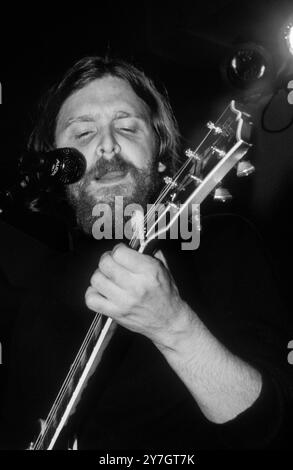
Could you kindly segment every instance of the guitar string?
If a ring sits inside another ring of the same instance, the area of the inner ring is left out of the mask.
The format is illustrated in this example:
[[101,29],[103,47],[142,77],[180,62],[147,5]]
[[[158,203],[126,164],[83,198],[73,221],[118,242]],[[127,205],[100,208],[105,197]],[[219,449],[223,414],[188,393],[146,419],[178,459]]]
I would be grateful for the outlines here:
[[[166,187],[160,195],[159,198],[157,199],[152,207],[154,207],[158,202],[158,200],[162,195],[163,197],[167,194],[169,190],[176,181],[192,160],[192,158],[188,158],[185,162],[185,163],[180,169],[174,177],[173,177],[171,182]],[[193,152],[194,153],[196,154],[205,141],[210,135],[213,131],[211,128]],[[217,125],[227,111],[230,106],[230,104],[228,104],[220,116],[217,120],[215,124]],[[227,121],[226,120],[224,124],[225,126]],[[150,213],[152,210],[151,208]]]
[[[74,362],[71,367],[71,369],[64,382],[58,395],[48,416],[45,423],[48,429],[51,422],[54,417],[59,406],[62,401],[68,386],[73,375],[79,364],[80,359],[92,338],[92,330],[96,329],[95,321],[94,321],[88,333],[89,339],[86,337],[81,348],[80,348],[79,352],[76,357]],[[176,176],[176,180],[188,165],[192,159],[187,159],[180,172]],[[162,200],[165,195],[161,193],[160,197],[156,200],[158,201]],[[134,244],[136,241],[134,236],[129,244]],[[41,435],[45,438],[47,432],[47,428]],[[172,182],[167,186],[171,187],[173,182]],[[101,316],[97,319],[100,320]]]
[[98,324],[102,318],[102,314],[97,313],[91,325],[85,338],[79,351],[61,388],[49,413],[45,422],[46,428],[39,435],[35,443],[35,447],[42,444],[42,441],[44,441],[49,430],[49,427],[56,414],[56,412],[65,395],[67,391],[68,384],[70,383],[72,377],[75,373],[79,365],[80,358],[88,347],[95,333],[96,328]]
[[[78,353],[62,386],[50,411],[45,422],[48,428],[52,416],[52,419],[55,415],[55,411],[58,407],[64,396],[63,390],[67,387],[77,367],[80,359],[92,338],[93,330],[95,331],[97,325],[95,323],[100,321],[101,317],[101,314],[97,314],[94,319]],[[172,187],[173,181],[167,185],[167,186],[157,199],[153,206],[158,205],[158,201],[162,200],[164,196],[168,191]],[[190,161],[188,158],[181,170],[182,173]],[[134,244],[136,239],[132,237],[130,244]],[[44,437],[46,432],[47,431],[43,431],[43,433],[40,433],[40,437]],[[179,171],[177,176],[176,174],[176,178],[180,175]],[[145,220],[148,219],[146,215]]]
[[[182,173],[187,167],[188,165],[192,160],[193,159],[190,158],[186,159],[184,164],[172,179],[172,181],[166,185],[162,192],[160,194],[156,201],[154,203],[151,208],[144,217],[144,226],[149,223],[149,221],[153,215],[156,209],[156,206],[163,200],[165,196],[176,182]],[[139,230],[139,226],[136,230],[135,235],[136,237],[136,235]],[[155,226],[155,221],[154,224]]]
[[[177,173],[172,179],[172,180],[164,189],[160,194],[159,198],[157,198],[156,202],[152,206],[150,210],[149,210],[144,218],[144,224],[143,222],[144,227],[149,227],[150,223],[152,224],[150,228],[146,233],[146,238],[155,226],[157,222],[153,216],[157,215],[156,214],[156,208],[164,198],[167,193],[172,189],[172,187],[177,181],[181,175],[191,162],[193,164],[192,157],[186,159],[184,164]],[[140,227],[137,227],[132,237],[139,239],[139,235]],[[167,210],[165,206],[163,207]],[[162,214],[163,214],[164,210],[163,209]],[[153,217],[153,221],[151,220]]]
[[[95,332],[97,324],[101,319],[101,314],[97,314],[80,349],[70,370],[53,405],[45,422],[46,429],[41,432],[39,436],[41,438],[36,440],[35,446],[41,445],[41,442],[45,440],[47,434],[51,423],[54,418],[59,407],[62,402],[66,392],[67,392],[68,385],[80,364],[80,359],[87,348],[93,336],[93,332]],[[190,157],[185,163],[181,169],[176,176],[168,186],[167,190],[163,191],[157,201],[163,200],[164,195],[179,177],[180,175],[188,165],[191,161]],[[136,240],[133,237],[130,244],[134,244]],[[157,206],[158,202],[155,203]],[[147,218],[145,216],[145,221]]]
[[79,351],[69,371],[63,384],[49,413],[45,422],[46,428],[43,432],[40,433],[35,443],[36,448],[40,442],[40,440],[44,440],[48,431],[50,423],[56,414],[56,410],[57,410],[65,395],[64,390],[65,388],[67,390],[68,385],[80,364],[80,359],[88,347],[93,337],[94,333],[96,333],[96,328],[102,317],[103,314],[97,313],[90,327]]
[[[45,423],[46,427],[40,435],[38,439],[35,444],[35,448],[41,447],[46,438],[50,428],[50,425],[54,419],[66,393],[67,393],[68,385],[80,364],[80,359],[88,347],[88,345],[92,339],[93,335],[95,333],[97,324],[100,322],[102,315],[98,314],[96,318],[96,322],[94,321],[88,333],[88,339],[84,341],[83,346],[80,350],[77,356],[75,361],[72,366],[70,372],[65,381],[49,414],[47,418]],[[131,245],[135,243],[135,238],[133,238],[130,243]],[[186,168],[190,162],[190,158],[186,163]],[[161,196],[161,200],[164,198]],[[84,356],[88,358],[88,355]],[[150,217],[147,218],[150,219]]]
[[[55,411],[58,407],[63,398],[64,394],[63,395],[64,388],[66,388],[72,377],[72,373],[75,366],[76,362],[78,362],[85,349],[85,345],[87,340],[90,335],[92,335],[93,329],[95,330],[102,317],[101,313],[97,313],[91,325],[83,342],[67,375],[57,396],[49,412],[44,424],[47,428],[54,417]],[[35,443],[35,446],[39,440],[43,437],[45,438],[45,434],[47,433],[48,429],[46,429],[40,433]]]
[[[156,207],[159,203],[172,188],[177,181],[181,175],[191,162],[193,163],[193,157],[191,157],[186,159],[184,164],[177,173],[173,177],[171,182],[167,184],[163,191],[162,191],[150,210],[146,215],[144,218],[144,225],[148,226],[149,225],[149,221],[155,211]],[[205,141],[209,136],[211,134],[212,130],[210,130],[198,146],[193,152],[193,153],[197,153],[199,148],[202,146]],[[155,221],[153,225],[151,228],[147,233],[149,233],[155,224]],[[137,230],[139,231],[139,226]]]
[[[153,212],[155,211],[155,206],[158,205],[158,202],[161,197],[161,201],[162,200],[172,187],[176,181],[181,175],[182,173],[187,167],[190,162],[192,162],[192,158],[188,158],[185,162],[185,163],[180,169],[177,173],[172,179],[172,180],[164,189],[160,194],[158,198],[155,202],[150,211],[149,210],[150,214],[148,212],[144,219],[144,224],[145,226],[148,222],[148,216],[151,217]],[[210,135],[214,129],[210,129],[209,131],[202,140],[197,147],[193,152],[193,153],[197,153],[199,149]],[[226,112],[231,105],[231,103],[229,103],[224,110],[217,120],[215,124],[217,125],[223,117]],[[228,119],[224,122],[224,127],[226,124]],[[139,231],[139,227],[138,226],[137,231]],[[150,229],[148,233],[149,233],[151,229]],[[155,224],[154,222],[153,227]]]
[[[55,410],[57,410],[65,395],[64,389],[67,388],[73,375],[79,366],[80,357],[81,357],[89,345],[98,324],[102,318],[102,314],[97,313],[91,325],[79,351],[62,386],[50,411],[45,422],[46,428],[43,432],[41,432],[35,442],[34,447],[37,448],[45,438],[55,414]],[[164,189],[160,194],[155,203],[153,204],[151,209],[147,213],[144,219],[144,223],[151,218],[152,214],[155,210],[155,206],[162,200],[183,172],[192,161],[192,159],[188,158],[185,163],[180,169],[172,180]],[[201,142],[194,152],[195,154],[209,136],[213,130],[210,130],[205,137]],[[138,238],[132,237],[130,244],[134,245]],[[226,111],[228,106],[222,114],[223,115]],[[222,118],[220,117],[217,122]]]
[[[98,313],[94,320],[80,349],[60,390],[58,395],[49,413],[45,422],[46,428],[42,433],[40,433],[39,437],[45,439],[47,433],[50,425],[56,414],[56,410],[57,410],[64,397],[67,390],[68,384],[69,384],[79,365],[80,358],[83,354],[91,340],[97,325],[95,323],[100,321],[102,315]],[[157,202],[158,201],[162,200],[164,196],[164,192],[157,198]],[[130,245],[134,245],[136,241],[135,237],[133,237],[130,242]],[[184,167],[186,167],[190,161],[189,158],[185,163]],[[38,438],[35,444],[36,446],[39,442]],[[167,186],[171,188],[172,183]],[[181,174],[178,172],[178,176]]]
[[[35,447],[41,444],[45,439],[49,429],[49,427],[54,418],[59,407],[67,391],[68,385],[76,371],[79,366],[80,358],[83,354],[91,340],[92,340],[93,334],[99,321],[101,320],[102,316],[101,314],[97,314],[94,319],[78,353],[72,365],[60,390],[50,411],[44,424],[45,424],[46,428],[40,433],[35,443]],[[133,239],[130,241],[130,245],[134,245],[137,240]]]

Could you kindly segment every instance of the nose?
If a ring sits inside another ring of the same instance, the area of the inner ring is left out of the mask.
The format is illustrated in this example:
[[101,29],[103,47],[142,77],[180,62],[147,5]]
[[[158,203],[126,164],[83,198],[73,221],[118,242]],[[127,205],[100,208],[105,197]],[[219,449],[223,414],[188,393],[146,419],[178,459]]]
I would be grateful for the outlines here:
[[110,159],[114,157],[115,155],[121,151],[120,145],[118,143],[110,129],[105,129],[100,136],[100,138],[96,149],[98,157],[102,157],[106,159]]

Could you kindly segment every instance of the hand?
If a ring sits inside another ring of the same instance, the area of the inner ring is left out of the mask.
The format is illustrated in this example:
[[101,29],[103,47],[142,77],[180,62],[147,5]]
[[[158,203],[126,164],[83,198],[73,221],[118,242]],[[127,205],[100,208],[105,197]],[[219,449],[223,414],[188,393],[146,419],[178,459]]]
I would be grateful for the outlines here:
[[91,309],[112,318],[118,323],[132,331],[140,333],[148,337],[154,342],[167,346],[168,338],[186,326],[186,319],[190,310],[185,308],[185,302],[181,299],[176,285],[167,267],[166,260],[161,252],[157,252],[156,258],[137,252],[123,244],[118,244],[111,252],[107,252],[102,255],[98,267],[91,279],[91,285],[87,290],[85,296],[86,305]]
[[250,406],[259,395],[262,383],[260,374],[227,350],[211,333],[192,310],[181,298],[162,253],[158,252],[155,258],[139,253],[120,243],[111,252],[107,252],[101,257],[98,268],[91,277],[91,285],[87,290],[85,296],[86,303],[89,308],[112,318],[118,323],[131,330],[145,335],[155,344],[178,376],[187,387],[205,416],[211,421],[218,423],[229,421]]

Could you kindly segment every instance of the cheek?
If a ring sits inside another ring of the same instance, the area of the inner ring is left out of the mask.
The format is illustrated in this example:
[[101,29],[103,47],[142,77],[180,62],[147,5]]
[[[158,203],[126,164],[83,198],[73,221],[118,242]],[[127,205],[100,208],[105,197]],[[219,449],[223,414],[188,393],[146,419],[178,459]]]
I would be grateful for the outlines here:
[[136,144],[128,143],[124,144],[124,148],[122,145],[121,148],[122,152],[122,156],[129,159],[136,167],[143,170],[149,167],[150,163],[154,158],[155,153],[155,149],[152,141],[143,141],[145,142],[134,143]]
[[86,160],[87,164],[87,170],[91,169],[93,167],[97,160],[96,152],[95,151],[95,147],[90,145],[86,147],[76,147],[84,156]]

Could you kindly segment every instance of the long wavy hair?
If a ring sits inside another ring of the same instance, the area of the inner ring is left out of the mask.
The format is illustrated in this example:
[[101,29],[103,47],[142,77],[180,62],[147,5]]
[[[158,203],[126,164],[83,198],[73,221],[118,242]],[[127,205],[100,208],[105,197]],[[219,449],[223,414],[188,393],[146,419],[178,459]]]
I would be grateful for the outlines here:
[[[177,123],[170,105],[166,90],[159,91],[151,79],[147,77],[143,71],[121,59],[105,57],[92,56],[82,58],[71,67],[60,81],[48,90],[39,104],[36,123],[28,141],[28,151],[45,152],[55,149],[55,134],[58,116],[61,108],[66,99],[76,91],[81,89],[94,80],[107,76],[112,76],[122,79],[128,83],[139,98],[143,100],[149,109],[151,122],[158,140],[158,150],[156,158],[166,166],[166,171],[172,175],[176,167],[176,163],[179,159],[178,157],[180,142],[180,137]],[[50,202],[51,209],[57,199],[62,199],[60,188],[56,191],[49,188],[46,192],[47,196],[45,205],[39,202],[44,198],[44,193],[30,203],[32,209],[39,210],[41,206],[46,206]]]

